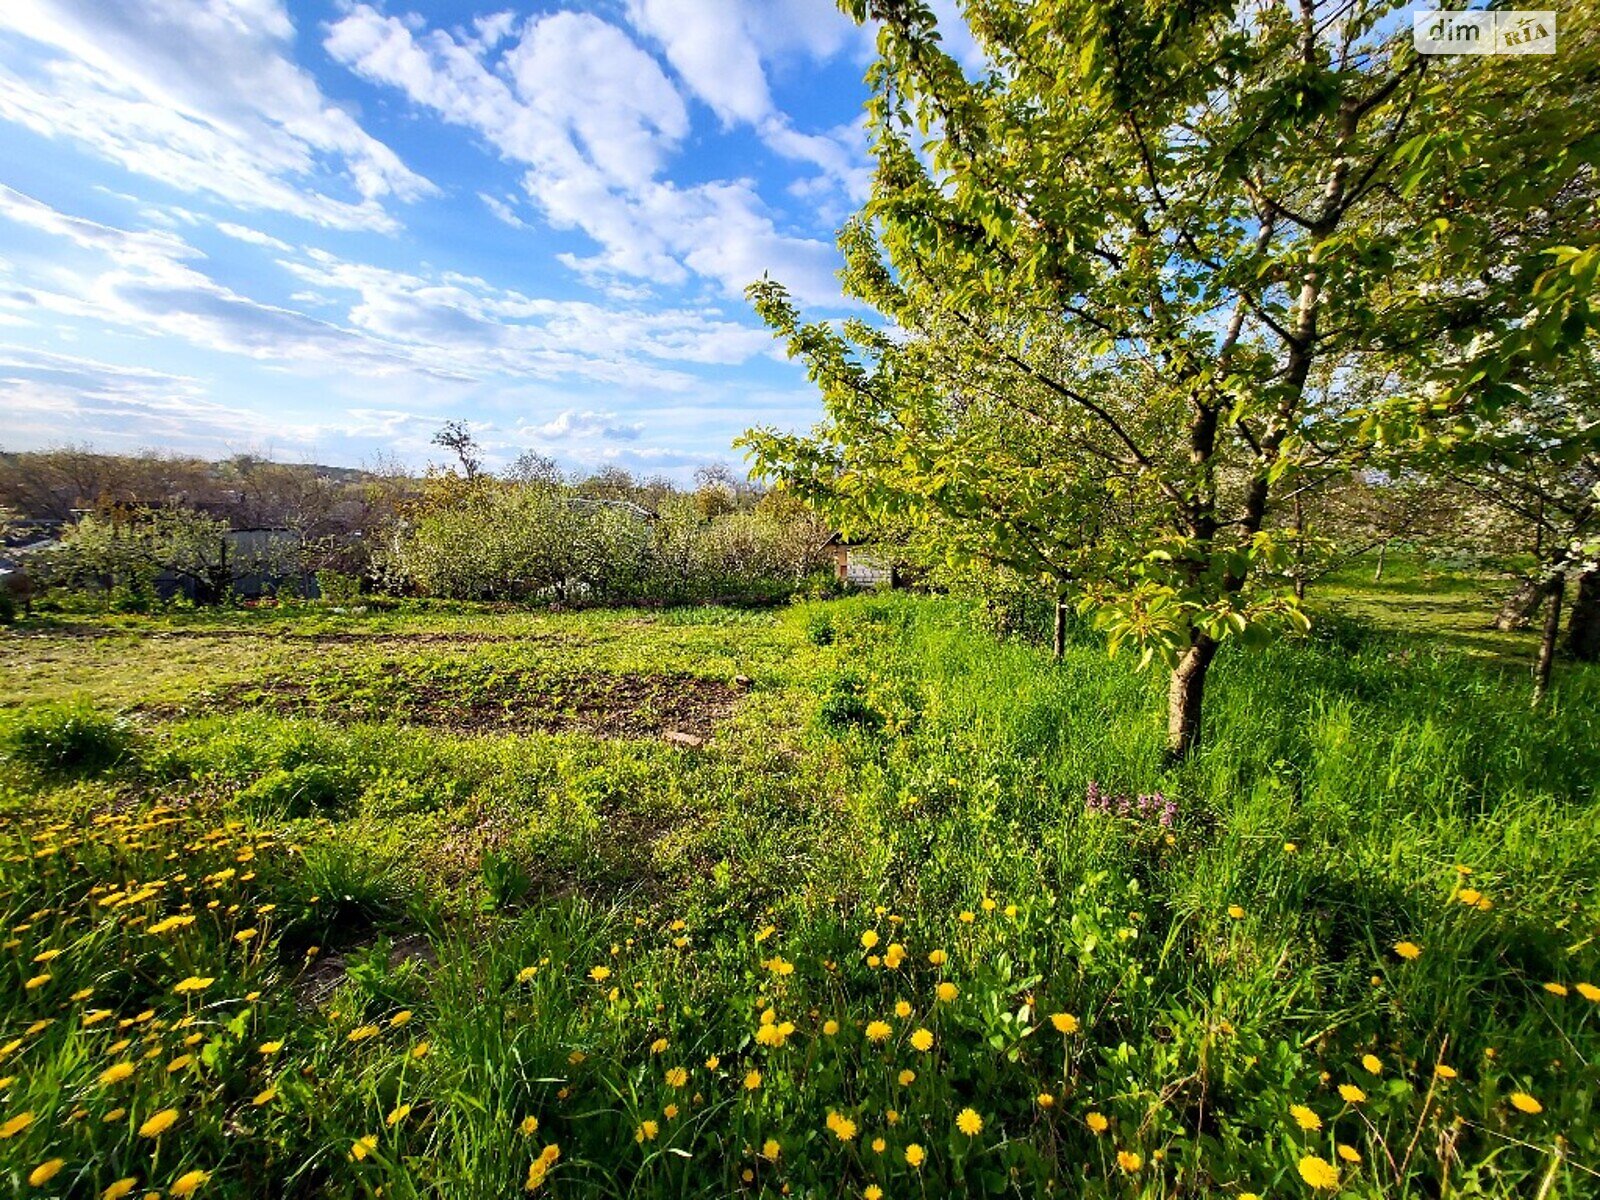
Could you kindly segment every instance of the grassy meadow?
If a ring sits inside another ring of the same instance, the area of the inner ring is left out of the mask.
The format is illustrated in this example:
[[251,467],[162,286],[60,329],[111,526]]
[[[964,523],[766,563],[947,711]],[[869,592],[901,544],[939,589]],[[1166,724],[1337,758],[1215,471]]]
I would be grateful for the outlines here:
[[1075,629],[1065,659],[990,637],[971,603],[894,594],[747,612],[723,609],[546,613],[460,604],[36,616],[0,636],[0,1192],[33,1197],[939,1196],[1600,1196],[1599,671],[1562,664],[1548,709],[1528,709],[1527,636],[1483,634],[1494,607],[1482,581],[1392,560],[1382,585],[1363,566],[1312,591],[1313,636],[1258,652],[1224,651],[1209,687],[1206,747],[1179,770],[1162,766],[1164,682]]

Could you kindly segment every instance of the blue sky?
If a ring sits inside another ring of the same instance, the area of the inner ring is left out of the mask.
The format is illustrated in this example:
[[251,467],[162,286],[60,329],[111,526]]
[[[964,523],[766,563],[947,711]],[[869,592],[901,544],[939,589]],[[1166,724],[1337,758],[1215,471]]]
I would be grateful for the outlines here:
[[426,0],[3,0],[0,24],[0,447],[13,450],[68,443],[356,465],[382,452],[415,466],[437,456],[427,439],[446,418],[469,420],[496,466],[533,447],[580,471],[608,464],[683,478],[705,461],[739,461],[728,443],[750,423],[807,426],[820,412],[812,391],[749,312],[741,289],[767,270],[818,314],[840,314],[833,232],[864,196],[868,160],[859,116],[872,40],[825,0],[603,0],[482,6]]

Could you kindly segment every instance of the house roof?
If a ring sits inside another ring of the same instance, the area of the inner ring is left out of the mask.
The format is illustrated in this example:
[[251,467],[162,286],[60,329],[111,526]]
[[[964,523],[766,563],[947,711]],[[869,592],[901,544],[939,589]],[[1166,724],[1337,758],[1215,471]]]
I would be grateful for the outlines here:
[[876,539],[869,537],[850,537],[840,532],[836,531],[831,533],[822,544],[822,549],[834,546],[841,546],[847,548],[864,546],[872,544]]

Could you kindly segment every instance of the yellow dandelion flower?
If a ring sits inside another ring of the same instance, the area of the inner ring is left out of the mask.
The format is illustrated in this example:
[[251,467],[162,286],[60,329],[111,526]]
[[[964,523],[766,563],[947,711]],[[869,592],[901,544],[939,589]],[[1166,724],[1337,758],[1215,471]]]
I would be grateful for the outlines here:
[[1234,920],[1240,920],[1244,918],[1245,914],[1245,910],[1237,904],[1228,906],[1227,911],[1228,916]]
[[823,1034],[830,1037],[835,1036],[839,1032],[840,1026],[837,1020],[830,1018],[823,1023],[822,1030]]
[[1419,957],[1422,952],[1422,948],[1414,942],[1408,941],[1400,941],[1395,944],[1393,948],[1396,954],[1403,959],[1410,961]]
[[591,968],[588,974],[591,979],[596,982],[603,982],[611,976],[612,972],[609,967],[602,965],[598,965]]
[[929,953],[928,960],[931,965],[938,966],[944,966],[948,961],[948,955],[946,951],[942,949],[935,949]]
[[1055,1097],[1050,1092],[1040,1092],[1035,1099],[1040,1108],[1047,1109],[1052,1108],[1055,1103]]
[[1340,1142],[1336,1147],[1338,1156],[1347,1163],[1358,1164],[1363,1160],[1360,1154],[1354,1147]]
[[119,1121],[126,1115],[128,1109],[119,1106],[105,1113],[101,1120],[105,1123],[113,1123]]
[[134,1065],[126,1062],[118,1062],[100,1073],[98,1078],[100,1083],[108,1085],[116,1083],[126,1079],[133,1075],[135,1071]]
[[1447,1080],[1457,1078],[1458,1072],[1453,1068],[1443,1063],[1438,1063],[1433,1070],[1436,1077]]
[[0,1123],[0,1139],[10,1139],[23,1131],[33,1123],[34,1117],[32,1113],[26,1111],[8,1119],[4,1123]]
[[431,1048],[431,1043],[425,1040],[417,1043],[412,1049],[410,1053],[413,1059],[421,1059],[427,1056]]
[[175,994],[192,994],[204,991],[214,983],[215,979],[211,977],[190,976],[172,987]]
[[958,919],[964,923],[972,923],[975,919],[975,913],[970,910],[963,910],[958,915]]
[[55,1177],[65,1165],[65,1160],[60,1158],[53,1158],[40,1164],[33,1169],[28,1176],[28,1183],[35,1187],[41,1187]]
[[53,977],[50,973],[46,972],[33,976],[24,983],[25,990],[35,990],[49,983]]
[[260,1092],[253,1098],[252,1103],[254,1106],[261,1107],[271,1102],[278,1094],[278,1090],[275,1085],[267,1088]]
[[1302,1179],[1312,1188],[1318,1190],[1333,1190],[1339,1188],[1340,1174],[1338,1168],[1321,1157],[1307,1154],[1298,1161],[1297,1168]]
[[871,950],[879,943],[879,934],[874,930],[869,929],[863,932],[860,936],[860,944],[864,949]]
[[720,1056],[712,1055],[707,1058],[704,1064],[706,1069],[710,1071],[716,1071],[720,1065]]
[[909,1002],[902,999],[896,1002],[894,1010],[896,1016],[903,1019],[912,1015],[913,1010],[912,1006]]
[[743,1083],[744,1088],[749,1091],[753,1091],[759,1089],[762,1083],[762,1076],[760,1072],[752,1069],[744,1078]]
[[348,1042],[357,1043],[378,1036],[381,1031],[377,1024],[366,1024],[353,1029],[347,1037]]
[[1098,1111],[1091,1111],[1085,1118],[1086,1126],[1097,1135],[1102,1134],[1109,1128],[1109,1121],[1107,1117]]
[[862,1194],[864,1200],[882,1200],[884,1194],[883,1190],[880,1186],[873,1184],[865,1188]]
[[829,1112],[826,1124],[840,1142],[849,1142],[855,1138],[857,1131],[857,1126],[854,1121],[835,1112]]
[[1352,1084],[1339,1084],[1338,1092],[1342,1099],[1351,1104],[1358,1104],[1363,1102],[1368,1098],[1363,1090]]
[[171,1074],[175,1074],[183,1070],[192,1064],[194,1060],[192,1055],[186,1054],[178,1057],[169,1062],[166,1068],[167,1073]]
[[676,1119],[680,1111],[678,1105],[674,1103],[668,1103],[663,1110],[663,1115],[670,1120]]
[[274,1040],[262,1043],[258,1047],[258,1052],[265,1056],[270,1056],[278,1053],[282,1050],[284,1043],[282,1040]]
[[1303,1130],[1311,1131],[1321,1129],[1322,1121],[1319,1115],[1306,1106],[1297,1104],[1290,1107],[1290,1113],[1298,1126]]
[[867,1025],[864,1032],[867,1039],[871,1042],[880,1043],[888,1039],[893,1031],[886,1021],[874,1020]]
[[1080,1027],[1077,1017],[1070,1013],[1055,1013],[1050,1018],[1053,1026],[1059,1033],[1070,1034],[1077,1032]]
[[668,1039],[661,1037],[652,1042],[649,1048],[651,1054],[658,1055],[665,1052],[669,1047]]
[[168,1108],[158,1111],[142,1123],[138,1130],[138,1136],[152,1138],[158,1137],[169,1129],[178,1121],[180,1114],[176,1108]]
[[981,1132],[984,1126],[983,1118],[973,1109],[969,1107],[964,1109],[957,1115],[956,1122],[957,1128],[964,1134],[970,1137],[975,1136]]
[[687,1085],[688,1071],[682,1066],[667,1070],[665,1077],[668,1086],[675,1088],[681,1088]]
[[955,1001],[960,995],[959,988],[953,983],[946,981],[938,984],[936,990],[937,999],[941,1002],[949,1003]]
[[1518,1091],[1511,1094],[1510,1099],[1511,1104],[1518,1110],[1527,1114],[1537,1114],[1542,1112],[1542,1104],[1530,1094]]
[[1362,1067],[1369,1073],[1375,1075],[1381,1075],[1383,1068],[1383,1063],[1378,1057],[1369,1053],[1364,1055],[1361,1060]]
[[900,1086],[907,1087],[914,1083],[917,1076],[915,1071],[908,1069],[904,1069],[899,1072],[898,1079]]
[[914,1169],[920,1169],[926,1158],[926,1152],[919,1144],[911,1143],[905,1148],[904,1155],[906,1163]]
[[777,1161],[781,1153],[780,1143],[775,1139],[769,1138],[761,1145],[760,1156],[768,1161]]
[[1125,1150],[1119,1150],[1117,1154],[1118,1165],[1123,1171],[1131,1174],[1140,1170],[1143,1164],[1143,1160],[1139,1154]]
[[410,1113],[414,1107],[409,1103],[405,1103],[395,1107],[386,1117],[386,1126],[394,1127],[404,1120]]
[[637,1142],[642,1143],[655,1140],[659,1133],[659,1124],[654,1120],[646,1119],[637,1127],[635,1137]]
[[171,1185],[170,1195],[183,1200],[194,1195],[211,1177],[209,1172],[199,1169],[194,1169],[181,1176]]
[[101,1194],[100,1200],[122,1200],[132,1192],[137,1185],[137,1177],[124,1177],[107,1186]]
[[405,1025],[411,1021],[414,1013],[410,1010],[401,1010],[392,1016],[389,1022],[391,1027],[400,1027]]
[[371,1134],[355,1140],[352,1144],[349,1156],[352,1161],[362,1161],[377,1150],[378,1138],[376,1134]]
[[1552,981],[1542,984],[1543,989],[1549,993],[1558,997],[1564,997],[1568,995],[1568,988],[1561,983]]
[[1600,1002],[1600,988],[1591,983],[1585,982],[1581,982],[1576,985],[1576,989],[1583,998],[1592,1002]]

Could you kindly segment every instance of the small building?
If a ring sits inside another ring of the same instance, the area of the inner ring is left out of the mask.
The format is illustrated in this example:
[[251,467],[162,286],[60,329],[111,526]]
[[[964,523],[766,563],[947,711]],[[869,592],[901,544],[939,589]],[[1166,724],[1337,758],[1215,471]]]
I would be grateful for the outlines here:
[[900,567],[887,549],[871,539],[851,539],[835,531],[823,545],[824,550],[831,552],[835,565],[836,578],[840,583],[855,587],[870,588],[882,585],[894,588],[902,585]]

